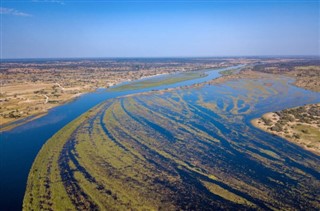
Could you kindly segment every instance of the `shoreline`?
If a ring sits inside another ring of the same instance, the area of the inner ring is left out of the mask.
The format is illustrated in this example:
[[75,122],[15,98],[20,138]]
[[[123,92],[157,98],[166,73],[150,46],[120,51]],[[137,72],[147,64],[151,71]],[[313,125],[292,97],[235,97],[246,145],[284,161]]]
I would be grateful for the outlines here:
[[[217,85],[220,83],[227,82],[228,80],[241,79],[241,77],[239,78],[234,78],[234,76],[240,75],[242,70],[245,71],[245,69],[241,69],[238,73],[233,74],[233,73],[229,75],[224,75],[220,73],[224,71],[221,71],[219,72],[220,76],[212,80],[200,83],[197,83],[192,85],[176,87],[172,88],[168,88],[161,90],[151,90],[146,92],[135,94],[131,94],[124,96],[118,97],[116,98],[120,98],[130,96],[143,95],[147,95],[154,92],[161,93],[169,92],[171,91],[185,89],[193,88],[206,85]],[[210,68],[208,69],[202,69],[205,70],[213,70],[217,68]],[[257,73],[256,75],[259,77],[262,73]],[[173,73],[169,73],[167,74],[171,74]],[[198,70],[193,70],[196,71]],[[264,74],[267,75],[269,74]],[[201,71],[200,69],[199,71]],[[255,78],[257,78],[256,76]]]
[[15,121],[8,122],[4,124],[0,124],[0,133],[3,132],[9,131],[17,127],[27,123],[31,121],[35,120],[44,116],[52,109],[56,108],[56,107],[64,105],[73,101],[85,94],[91,93],[96,91],[96,89],[93,91],[85,92],[76,94],[71,98],[55,105],[54,106],[49,108],[44,111],[39,112],[26,117],[14,120]]
[[275,136],[280,137],[285,140],[296,145],[297,146],[298,146],[306,150],[307,151],[308,151],[317,155],[320,156],[320,153],[318,151],[311,148],[308,148],[307,146],[300,143],[298,143],[293,139],[287,138],[280,135],[276,133],[266,129],[265,130],[262,126],[261,128],[259,123],[257,123],[259,120],[259,118],[255,118],[250,121],[251,125],[258,129],[259,129],[270,134]]
[[[48,111],[32,115],[33,116],[24,117],[26,118],[19,119],[15,121],[7,123],[4,125],[0,125],[0,133],[3,132],[9,131],[17,127],[27,123],[34,120],[42,117],[48,113],[50,109]],[[22,122],[19,122],[20,121]]]
[[[121,81],[112,85],[108,85],[107,87],[98,87],[92,90],[88,91],[86,91],[75,94],[70,98],[53,105],[45,110],[40,111],[39,113],[35,113],[31,115],[21,118],[14,119],[13,121],[9,121],[3,124],[0,123],[0,133],[3,132],[9,131],[17,127],[44,116],[52,109],[56,108],[56,107],[64,105],[71,102],[75,100],[83,95],[96,92],[99,89],[106,89],[113,88],[122,84],[125,83],[136,81],[143,79],[147,79],[158,76],[173,74],[171,73],[160,73],[155,75],[145,76],[134,80],[128,79],[130,80]],[[177,73],[182,73],[180,72],[174,72]]]
[[292,111],[297,110],[303,108],[309,108],[313,106],[317,106],[320,107],[320,102],[315,104],[310,104],[303,106],[285,109],[281,111],[277,112],[269,112],[264,114],[260,117],[250,120],[251,125],[256,128],[268,133],[282,138],[289,142],[294,144],[308,151],[320,156],[320,141],[316,139],[320,137],[320,126],[313,122],[311,123],[307,123],[299,121],[296,119],[292,119],[287,123],[280,126],[284,128],[278,129],[279,122],[284,121],[285,117],[279,116],[279,112],[280,113],[287,111]]

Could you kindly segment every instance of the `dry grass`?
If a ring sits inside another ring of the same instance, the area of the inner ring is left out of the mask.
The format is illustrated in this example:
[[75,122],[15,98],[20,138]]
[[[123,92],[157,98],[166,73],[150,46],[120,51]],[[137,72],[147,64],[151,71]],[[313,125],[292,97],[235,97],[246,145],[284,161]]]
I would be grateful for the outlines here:
[[73,99],[83,93],[91,90],[84,86],[80,86],[65,88],[61,88],[55,84],[45,83],[25,83],[23,84],[16,84],[8,85],[1,87],[1,95],[0,102],[1,100],[0,113],[0,125],[3,126],[2,130],[12,128],[12,124],[10,127],[5,127],[9,125],[8,124],[16,122],[18,120],[31,116],[35,115],[36,116],[45,113],[50,109],[54,107],[62,104]]

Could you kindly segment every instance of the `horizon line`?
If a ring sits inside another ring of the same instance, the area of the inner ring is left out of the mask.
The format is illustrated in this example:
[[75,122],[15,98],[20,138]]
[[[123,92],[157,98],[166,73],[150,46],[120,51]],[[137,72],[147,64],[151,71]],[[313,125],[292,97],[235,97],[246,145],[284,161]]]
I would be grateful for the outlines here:
[[0,58],[1,61],[6,60],[30,60],[39,59],[43,60],[47,59],[49,60],[53,60],[64,59],[62,60],[69,59],[150,59],[166,59],[177,58],[175,59],[184,58],[190,58],[188,59],[197,58],[243,58],[264,57],[287,57],[285,58],[292,57],[292,58],[299,57],[320,57],[320,55],[312,55],[308,54],[310,55],[235,55],[229,56],[231,55],[209,56],[147,56],[125,56],[107,57],[109,56],[103,57],[93,57],[95,56],[89,57],[39,57],[28,57],[8,58]]

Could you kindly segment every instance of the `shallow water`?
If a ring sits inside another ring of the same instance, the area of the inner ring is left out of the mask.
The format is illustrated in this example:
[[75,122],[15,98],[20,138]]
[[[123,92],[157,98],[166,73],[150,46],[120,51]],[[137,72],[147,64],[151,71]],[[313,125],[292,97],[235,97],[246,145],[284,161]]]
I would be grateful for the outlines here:
[[[151,201],[150,207],[163,207],[169,210],[217,210],[221,209],[234,210],[260,209],[267,210],[317,210],[320,206],[320,157],[278,137],[252,127],[250,120],[266,112],[304,104],[320,102],[320,94],[291,86],[292,79],[281,76],[266,76],[262,79],[241,79],[229,81],[221,84],[187,87],[169,91],[151,92],[140,95],[130,95],[106,101],[70,126],[73,128],[70,135],[53,138],[39,155],[42,160],[38,159],[30,180],[26,203],[30,208],[42,205],[54,209],[56,205],[62,203],[74,209],[87,209],[91,207],[128,209],[142,207]],[[40,201],[39,196],[49,192],[45,201]],[[43,178],[39,183],[48,185],[37,186],[38,177]],[[117,197],[111,202],[110,194]],[[137,203],[130,202],[138,199]]]
[[[17,127],[9,131],[1,132],[0,149],[0,210],[20,210],[22,206],[22,202],[25,190],[28,174],[34,159],[44,143],[54,134],[67,124],[80,115],[94,106],[108,99],[131,94],[149,91],[156,89],[161,89],[172,88],[182,86],[186,86],[207,81],[216,78],[220,76],[219,71],[230,69],[242,66],[236,66],[234,67],[224,68],[212,70],[203,70],[208,74],[206,77],[177,83],[173,84],[129,91],[121,91],[117,92],[109,90],[100,89],[93,93],[89,93],[81,96],[72,102],[66,104],[52,109],[44,116]],[[142,79],[145,80],[154,80],[154,78]]]
[[[183,124],[192,130],[203,131],[221,142],[217,144],[211,144],[208,148],[201,141],[200,137],[196,143],[187,142],[183,145],[187,149],[181,150],[178,143],[167,148],[162,146],[164,151],[168,150],[181,162],[191,162],[190,158],[206,172],[215,175],[226,185],[230,187],[239,186],[234,181],[242,181],[246,183],[242,188],[246,189],[257,188],[268,193],[269,200],[263,199],[262,195],[256,195],[240,190],[239,195],[254,203],[262,208],[267,209],[268,204],[280,208],[282,203],[291,208],[299,209],[303,207],[309,210],[316,209],[311,203],[319,203],[320,173],[320,157],[301,148],[283,139],[257,129],[250,124],[251,120],[267,112],[314,103],[320,103],[320,94],[290,85],[294,81],[286,77],[279,76],[274,78],[258,79],[240,79],[213,86],[208,85],[198,88],[178,90],[160,94],[132,97],[138,104],[163,117],[169,124],[158,121],[162,127],[171,129],[168,133],[162,131],[145,121],[150,127],[159,132],[175,137],[189,132],[179,129],[173,129],[169,126]],[[201,177],[189,173],[189,177],[201,183]],[[163,103],[169,99],[180,99],[179,106],[171,102]],[[141,116],[148,115],[141,112],[135,112],[132,108],[133,113]],[[196,137],[201,136],[193,132]],[[182,138],[179,142],[186,142]],[[249,194],[252,198],[244,195]],[[130,104],[128,100],[123,100]],[[202,194],[200,189],[198,194]]]

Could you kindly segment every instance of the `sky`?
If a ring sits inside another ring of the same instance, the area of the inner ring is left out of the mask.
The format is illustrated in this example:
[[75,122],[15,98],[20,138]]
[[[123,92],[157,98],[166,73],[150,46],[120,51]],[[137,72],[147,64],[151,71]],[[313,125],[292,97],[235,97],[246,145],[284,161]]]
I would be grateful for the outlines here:
[[56,58],[99,57],[189,57],[236,56],[320,55],[320,10],[319,1],[297,0],[285,1],[259,0],[211,1],[176,1],[156,0],[135,1],[67,0],[1,0],[0,10],[1,18],[1,58]]

